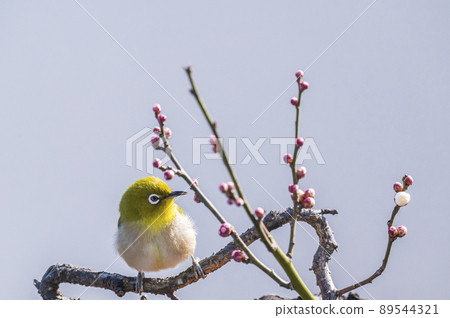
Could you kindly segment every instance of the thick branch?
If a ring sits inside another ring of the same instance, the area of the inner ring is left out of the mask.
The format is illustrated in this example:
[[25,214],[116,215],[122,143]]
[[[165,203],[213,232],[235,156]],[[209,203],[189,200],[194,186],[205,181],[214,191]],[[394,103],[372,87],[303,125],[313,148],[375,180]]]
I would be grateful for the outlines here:
[[[43,299],[71,299],[64,296],[59,289],[60,283],[68,283],[107,289],[115,292],[120,298],[127,292],[135,292],[136,288],[136,281],[135,277],[124,276],[119,274],[93,271],[91,269],[78,267],[67,264],[58,264],[50,267],[43,276],[41,282],[35,280],[34,284]],[[155,294],[168,295],[173,295],[173,292],[199,280],[192,266],[180,273],[180,274],[162,279],[158,278],[146,278],[144,281],[144,292]],[[231,260],[231,252],[238,247],[233,241],[219,251],[199,262],[205,274],[212,273],[227,263]],[[291,221],[293,212],[290,208],[282,212],[271,212],[264,219],[264,223],[268,230],[271,231],[276,229]],[[309,224],[313,224],[323,222],[323,214],[336,214],[337,210],[302,210],[299,215],[299,219]],[[254,226],[242,234],[240,236],[244,243],[248,245],[260,238]],[[321,236],[323,232],[317,233]]]
[[[316,281],[321,291],[322,299],[327,300],[336,300],[336,289],[331,277],[331,273],[328,266],[328,263],[331,258],[332,253],[337,249],[338,245],[335,240],[334,235],[325,217],[317,214],[312,214],[308,217],[305,217],[302,209],[302,214],[299,220],[307,223],[314,228],[319,238],[319,246],[314,256],[312,268],[316,277]],[[337,214],[337,210],[322,210],[324,214]]]

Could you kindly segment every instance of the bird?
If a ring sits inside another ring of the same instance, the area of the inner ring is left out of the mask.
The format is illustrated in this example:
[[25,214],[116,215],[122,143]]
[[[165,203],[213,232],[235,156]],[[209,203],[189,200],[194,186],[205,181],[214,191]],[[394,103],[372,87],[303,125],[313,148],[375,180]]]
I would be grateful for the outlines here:
[[193,222],[174,201],[177,197],[188,194],[184,191],[173,191],[162,179],[151,176],[136,181],[126,190],[121,199],[119,206],[120,215],[119,219],[115,245],[118,253],[128,265],[138,271],[136,282],[136,292],[140,295],[143,290],[144,272],[155,272],[165,269],[174,267],[191,257],[194,266],[195,276],[205,278],[205,274],[194,256],[194,252],[196,245],[196,232]]

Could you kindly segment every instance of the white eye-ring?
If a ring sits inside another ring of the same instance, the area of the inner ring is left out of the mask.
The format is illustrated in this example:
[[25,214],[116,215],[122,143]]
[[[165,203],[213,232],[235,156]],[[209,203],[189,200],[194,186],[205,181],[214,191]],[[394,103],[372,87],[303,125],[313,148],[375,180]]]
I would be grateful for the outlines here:
[[155,194],[151,194],[148,199],[149,202],[154,205],[159,203],[160,202],[160,198],[159,196]]

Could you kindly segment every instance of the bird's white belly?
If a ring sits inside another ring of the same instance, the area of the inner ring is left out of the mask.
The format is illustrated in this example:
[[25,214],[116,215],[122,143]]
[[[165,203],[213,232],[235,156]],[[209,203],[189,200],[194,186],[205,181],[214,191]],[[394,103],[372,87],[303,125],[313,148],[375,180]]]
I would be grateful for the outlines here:
[[129,266],[134,268],[139,271],[151,272],[174,267],[188,258],[193,255],[196,244],[196,233],[193,227],[193,224],[189,217],[183,214],[177,214],[173,222],[156,233],[151,227],[146,230],[146,227],[135,223],[121,224],[118,230],[116,241],[116,247],[119,253]]

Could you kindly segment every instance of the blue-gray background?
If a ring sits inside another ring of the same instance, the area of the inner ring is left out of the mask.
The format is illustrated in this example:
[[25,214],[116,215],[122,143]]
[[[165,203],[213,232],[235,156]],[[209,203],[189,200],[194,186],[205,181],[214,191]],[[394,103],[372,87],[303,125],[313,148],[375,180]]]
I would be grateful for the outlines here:
[[[182,67],[192,64],[200,91],[224,137],[249,137],[254,142],[260,137],[292,137],[294,111],[288,100],[297,93],[295,85],[288,89],[257,122],[250,124],[292,83],[296,69],[305,69],[372,3],[368,1],[288,1],[266,4],[256,1],[213,2],[209,1],[84,1],[80,3],[191,113],[199,125],[73,1],[0,1],[0,86],[1,172],[0,185],[2,224],[0,235],[2,298],[39,299],[31,280],[40,277],[50,265],[62,262],[104,271],[117,257],[113,247],[120,196],[131,183],[147,174],[125,164],[125,140],[137,131],[155,125],[150,106],[161,103],[174,135],[171,143],[190,174],[199,178],[201,186],[227,218],[242,232],[250,225],[242,210],[226,205],[224,197],[217,190],[218,183],[230,180],[219,161],[203,161],[202,166],[192,164],[192,137],[206,137],[210,133],[192,96]],[[357,293],[368,299],[448,299],[448,236],[447,170],[445,165],[450,159],[448,148],[448,76],[450,72],[449,1],[378,1],[309,68],[304,77],[312,85],[305,95],[301,117],[301,135],[314,138],[327,164],[319,165],[313,160],[304,161],[309,173],[302,186],[316,188],[318,208],[337,208],[341,214],[328,218],[340,246],[330,265],[336,286],[342,288],[373,273],[381,263],[386,243],[386,222],[394,206],[392,184],[408,172],[415,178],[410,205],[401,210],[396,223],[408,226],[408,235],[395,243],[388,268],[381,277]],[[250,299],[270,293],[293,297],[254,267],[231,262],[204,280],[176,292],[181,299]],[[278,163],[279,149],[267,142],[260,149],[269,164],[235,165],[236,170],[253,207],[280,208],[252,178],[256,179],[284,206],[288,206],[289,168]],[[230,241],[217,235],[218,224],[209,211],[193,202],[191,194],[178,202],[195,221],[199,234],[196,256],[206,257]],[[295,254],[295,265],[313,293],[318,291],[310,266],[317,243],[299,226]],[[90,288],[82,297],[86,299],[117,299],[112,292]],[[260,244],[253,245],[255,252],[281,275],[281,270]],[[136,274],[120,259],[108,271],[131,275]],[[282,248],[287,248],[288,227],[274,232]],[[62,291],[76,298],[85,288],[63,285]],[[173,275],[189,266],[188,262],[153,276]],[[174,190],[186,188],[180,179],[169,181]],[[248,152],[239,142],[238,159],[242,160]],[[137,299],[132,293],[126,299]],[[313,231],[301,224],[314,237]]]

